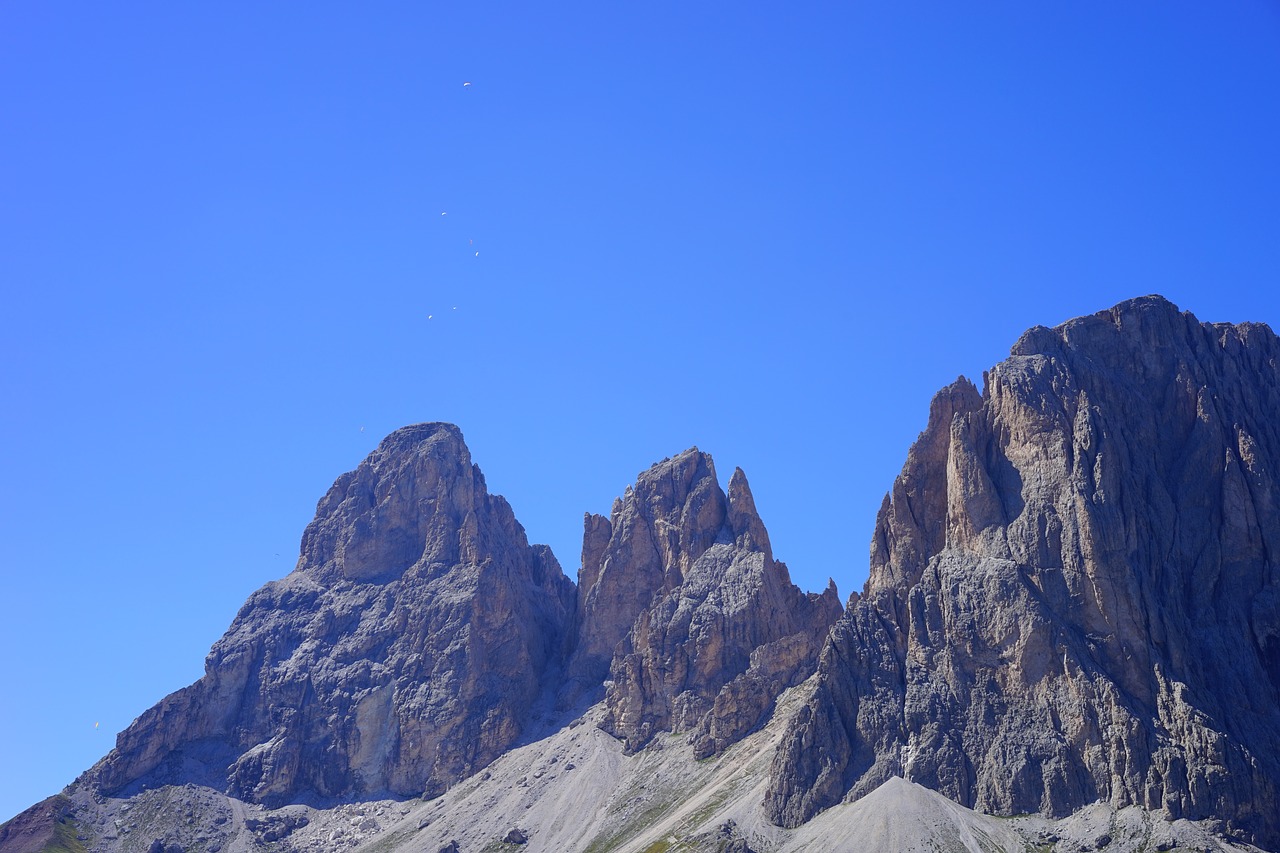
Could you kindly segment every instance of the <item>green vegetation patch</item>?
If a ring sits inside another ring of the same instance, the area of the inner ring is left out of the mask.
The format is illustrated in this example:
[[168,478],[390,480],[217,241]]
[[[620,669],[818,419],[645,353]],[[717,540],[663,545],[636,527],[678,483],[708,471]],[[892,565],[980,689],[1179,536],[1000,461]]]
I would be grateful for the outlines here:
[[79,827],[75,821],[68,817],[63,817],[58,820],[55,825],[53,838],[42,848],[41,853],[87,853],[87,847],[78,839]]

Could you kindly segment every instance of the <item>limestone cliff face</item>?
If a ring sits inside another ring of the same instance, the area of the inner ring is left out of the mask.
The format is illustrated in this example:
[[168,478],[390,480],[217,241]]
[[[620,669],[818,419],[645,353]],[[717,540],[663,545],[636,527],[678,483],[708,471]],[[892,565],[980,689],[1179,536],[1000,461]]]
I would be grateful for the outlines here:
[[1094,801],[1138,805],[1177,817],[1222,817],[1229,829],[1265,845],[1280,845],[1280,566],[1280,340],[1264,325],[1203,324],[1159,297],[1145,297],[1053,329],[1034,328],[986,376],[982,394],[962,379],[935,397],[929,420],[879,513],[871,549],[871,573],[864,597],[837,623],[822,654],[815,699],[794,719],[773,764],[767,807],[774,821],[793,826],[846,797],[855,799],[897,774],[986,812],[1064,814]]
[[656,594],[678,588],[691,565],[714,543],[724,524],[727,509],[725,496],[718,483],[710,456],[694,448],[651,467],[614,504],[609,517],[587,514],[578,591],[580,621],[571,674],[585,684],[598,684],[606,677],[617,645],[628,635],[636,618],[649,608]]
[[456,426],[424,423],[394,432],[354,471],[340,477],[318,505],[316,518],[304,532],[299,563],[292,574],[255,592],[207,658],[205,676],[146,712],[118,737],[116,748],[95,768],[100,786],[112,791],[148,774],[177,779],[190,775],[193,760],[223,773],[229,791],[252,801],[283,801],[308,790],[325,796],[436,792],[494,760],[520,736],[525,712],[544,689],[549,673],[563,662],[575,605],[573,587],[545,546],[530,546],[505,500],[489,494]]
[[786,567],[773,559],[770,543],[743,471],[735,470],[727,496],[719,486],[711,457],[694,449],[649,468],[615,505],[610,517],[587,516],[583,568],[579,587],[582,621],[578,652],[571,670],[586,680],[608,674],[604,729],[623,739],[631,752],[644,746],[659,731],[688,732],[700,757],[719,751],[763,723],[780,692],[812,674],[823,637],[842,610],[833,585],[822,595],[803,593],[791,583]]

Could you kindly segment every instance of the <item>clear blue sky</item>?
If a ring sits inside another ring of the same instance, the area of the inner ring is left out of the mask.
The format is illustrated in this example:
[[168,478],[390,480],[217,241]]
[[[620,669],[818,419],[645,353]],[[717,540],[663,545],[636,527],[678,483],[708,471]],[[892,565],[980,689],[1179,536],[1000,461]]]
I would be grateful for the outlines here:
[[459,423],[493,491],[506,495],[534,541],[547,542],[575,577],[583,511],[603,512],[643,467],[695,444],[715,456],[723,483],[736,465],[746,470],[778,555],[808,590],[834,576],[843,597],[863,584],[875,510],[925,419],[931,394],[962,372],[978,380],[1026,328],[1100,310],[1129,297],[1158,291],[1205,320],[1280,322],[1280,4],[1263,0],[1087,2],[679,3],[101,3],[11,0],[0,6],[0,272],[5,320],[0,342],[0,532],[5,596],[0,628],[0,821],[59,789],[106,752],[132,717],[201,674],[203,657],[251,591],[293,567],[300,535],[323,491],[397,426],[433,419]]

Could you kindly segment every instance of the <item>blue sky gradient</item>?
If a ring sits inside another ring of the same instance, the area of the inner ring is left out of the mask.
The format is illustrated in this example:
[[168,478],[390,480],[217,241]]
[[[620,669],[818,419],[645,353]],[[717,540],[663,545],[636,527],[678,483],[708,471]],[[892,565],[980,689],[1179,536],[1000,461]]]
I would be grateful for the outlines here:
[[133,716],[201,675],[203,657],[252,590],[292,569],[301,533],[323,491],[398,426],[432,419],[458,423],[493,491],[507,496],[532,539],[550,544],[570,577],[576,576],[583,511],[602,512],[647,465],[695,444],[714,455],[724,484],[735,465],[745,469],[777,552],[804,588],[861,589],[875,512],[926,417],[931,394],[961,373],[978,380],[1026,328],[1096,311],[1133,296],[1159,292],[1204,320],[1280,322],[1280,5],[1274,2],[884,3],[576,3],[196,4],[11,0],[0,7],[0,267],[7,321],[0,342],[0,529],[7,605],[0,631],[0,821],[59,789],[106,752]]

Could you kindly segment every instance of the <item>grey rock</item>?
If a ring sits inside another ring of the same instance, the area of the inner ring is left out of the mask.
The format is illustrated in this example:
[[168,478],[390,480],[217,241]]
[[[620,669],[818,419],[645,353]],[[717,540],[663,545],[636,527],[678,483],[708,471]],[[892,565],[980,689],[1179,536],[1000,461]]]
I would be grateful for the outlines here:
[[578,639],[570,669],[570,677],[587,690],[601,683],[609,671],[617,646],[628,636],[637,618],[651,607],[656,594],[677,588],[694,562],[714,543],[726,519],[726,497],[718,485],[710,456],[693,448],[673,458],[666,459],[642,473],[621,498],[615,500],[609,517],[588,514],[584,521],[583,561],[578,583],[579,617]]
[[245,828],[264,843],[272,843],[288,837],[293,831],[308,825],[309,819],[302,815],[272,815],[261,818],[249,818],[244,821]]
[[741,833],[735,821],[729,819],[719,827],[712,842],[718,853],[755,853]]
[[986,374],[982,394],[963,378],[936,396],[925,428],[881,509],[871,547],[871,574],[864,594],[834,627],[822,654],[814,698],[793,720],[772,767],[766,806],[773,821],[793,827],[843,799],[857,799],[896,774],[984,812],[1063,815],[1095,801],[1141,806],[1177,818],[1223,817],[1227,829],[1264,846],[1280,844],[1280,496],[1280,340],[1262,324],[1203,324],[1159,297],[1145,297],[1052,329],[1037,327],[1020,338],[1010,357]]
[[[908,837],[932,848],[972,831],[994,850],[1051,844],[1062,849],[1207,849],[1241,840],[1280,850],[1280,494],[1280,342],[1264,325],[1204,325],[1154,296],[1023,337],[978,388],[963,378],[941,392],[876,521],[868,586],[842,612],[833,583],[822,595],[800,593],[773,549],[741,470],[721,490],[710,456],[693,449],[646,470],[606,516],[587,514],[577,591],[545,548],[529,545],[505,500],[489,494],[456,428],[435,423],[398,430],[321,500],[294,573],[254,594],[207,659],[205,677],[146,712],[118,738],[116,749],[63,793],[0,825],[0,852],[39,850],[72,831],[102,850],[239,849],[346,849],[361,843],[434,849],[453,833],[465,843],[493,845],[502,825],[543,847],[557,831],[536,801],[594,785],[614,745],[581,723],[597,719],[632,751],[647,750],[616,790],[639,824],[680,779],[702,781],[682,791],[756,822],[761,788],[713,763],[690,764],[739,743],[751,768],[772,757],[764,803],[767,818],[798,830],[782,849],[838,849],[863,832],[886,850]],[[474,773],[416,822],[423,840],[402,840],[385,808],[357,801],[439,794]],[[678,841],[691,848],[746,853],[749,839],[731,820]],[[478,772],[512,748],[549,735],[563,739],[545,761]],[[1048,815],[998,822],[954,803],[992,813]],[[241,801],[308,803],[265,813]],[[774,713],[779,694],[813,674],[812,680]],[[693,749],[676,746],[657,732],[678,732]]]
[[597,567],[584,563],[580,584],[584,622],[576,664],[588,673],[599,673],[604,647],[613,643],[602,728],[625,741],[628,752],[644,748],[660,731],[689,732],[700,758],[718,752],[756,727],[768,716],[779,693],[812,674],[824,635],[842,610],[833,584],[823,595],[807,595],[792,584],[785,565],[773,559],[770,543],[743,471],[735,470],[727,495],[720,489],[711,457],[695,448],[651,467],[615,506],[607,525],[600,516],[588,517],[583,559],[598,559]]
[[285,801],[308,789],[326,797],[385,791],[408,795],[437,792],[494,760],[520,736],[526,712],[543,689],[547,673],[560,665],[570,638],[575,591],[546,547],[529,545],[505,500],[489,494],[456,426],[426,423],[393,432],[355,471],[342,475],[319,503],[316,516],[303,535],[300,561],[292,574],[255,592],[206,661],[206,676],[147,711],[118,737],[116,748],[95,768],[100,786],[110,792],[146,775],[173,776],[186,758],[206,758],[214,768],[229,765],[224,784],[241,797],[258,802]]
[[183,853],[183,847],[179,844],[175,842],[166,843],[162,840],[156,839],[148,846],[148,853]]

